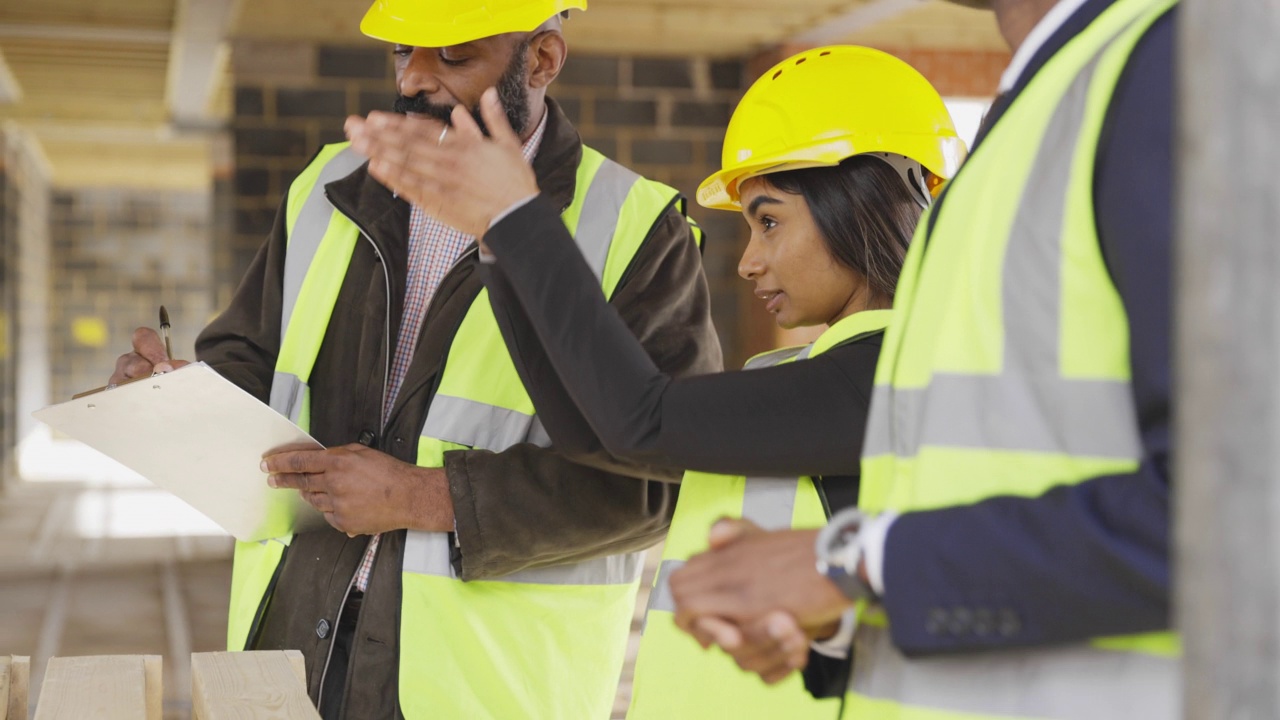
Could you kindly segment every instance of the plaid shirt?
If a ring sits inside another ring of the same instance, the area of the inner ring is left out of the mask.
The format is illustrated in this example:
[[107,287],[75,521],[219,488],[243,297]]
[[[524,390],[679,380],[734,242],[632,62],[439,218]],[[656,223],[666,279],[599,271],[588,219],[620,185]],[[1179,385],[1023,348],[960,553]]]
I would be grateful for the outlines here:
[[[404,307],[396,349],[387,382],[386,404],[383,409],[383,426],[387,423],[413,356],[428,306],[441,282],[457,260],[476,239],[429,217],[420,207],[412,206],[409,233],[409,257]],[[355,588],[362,593],[366,589],[380,539],[380,534],[371,538],[354,580]],[[533,134],[521,147],[525,161],[531,163],[538,150],[546,127],[546,113]]]

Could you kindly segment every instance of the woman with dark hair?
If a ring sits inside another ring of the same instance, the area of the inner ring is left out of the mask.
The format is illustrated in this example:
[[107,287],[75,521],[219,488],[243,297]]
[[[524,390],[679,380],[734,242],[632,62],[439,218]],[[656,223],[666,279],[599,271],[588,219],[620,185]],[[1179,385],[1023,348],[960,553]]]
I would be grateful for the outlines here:
[[[455,151],[474,153],[439,166],[431,181],[441,219],[487,224],[482,249],[494,260],[485,281],[500,326],[523,377],[554,372],[562,384],[525,381],[548,433],[560,451],[585,461],[600,461],[601,449],[643,472],[644,466],[686,469],[646,618],[629,712],[630,718],[835,718],[839,700],[815,700],[794,677],[769,687],[742,672],[721,652],[705,653],[675,626],[666,579],[684,560],[707,548],[710,526],[724,516],[742,517],[766,528],[821,527],[832,512],[857,503],[860,453],[877,357],[909,241],[933,194],[958,167],[965,149],[939,96],[924,78],[900,60],[871,49],[842,46],[810,50],[774,66],[746,92],[727,128],[722,169],[702,183],[697,196],[703,206],[742,212],[752,232],[738,269],[781,327],[828,326],[813,344],[766,353],[748,361],[747,370],[674,380],[658,370],[601,293],[600,285],[555,208],[532,187],[486,185],[468,169],[503,164],[501,176],[516,176],[517,162],[492,92],[481,105],[495,139],[484,141],[462,112],[454,113]],[[370,171],[392,187],[412,188],[379,158],[380,148],[356,127],[352,141],[375,158]],[[796,669],[782,653],[771,653],[761,675],[775,683]],[[447,156],[450,143],[442,137],[439,156]],[[818,652],[841,654],[835,646]]]

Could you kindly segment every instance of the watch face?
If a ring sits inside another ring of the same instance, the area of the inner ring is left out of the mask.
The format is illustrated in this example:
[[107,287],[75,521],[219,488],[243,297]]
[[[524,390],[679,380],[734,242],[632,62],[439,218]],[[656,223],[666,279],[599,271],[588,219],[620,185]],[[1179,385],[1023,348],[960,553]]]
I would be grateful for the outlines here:
[[843,567],[832,565],[826,575],[841,591],[849,600],[855,601],[873,596],[870,588],[860,578],[855,571],[847,570]]
[[860,531],[866,518],[855,507],[839,512],[819,534],[815,549],[818,560],[818,571],[830,579],[852,601],[872,596],[871,589],[858,577],[857,570],[861,556]]
[[827,526],[822,529],[818,536],[815,550],[818,557],[823,559],[829,564],[839,564],[842,558],[843,550],[856,542],[864,517],[854,507],[840,512],[833,517]]

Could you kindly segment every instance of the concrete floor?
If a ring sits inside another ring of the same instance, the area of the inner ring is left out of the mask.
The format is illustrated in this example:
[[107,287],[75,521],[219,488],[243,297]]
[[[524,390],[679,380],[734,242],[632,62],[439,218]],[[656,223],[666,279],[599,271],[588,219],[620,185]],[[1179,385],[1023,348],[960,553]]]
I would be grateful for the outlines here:
[[[128,537],[100,530],[113,526],[113,519],[96,517],[103,507],[117,507],[123,503],[102,502],[102,497],[135,500],[140,489],[81,483],[38,482],[14,484],[0,499],[0,644],[0,654],[31,655],[31,706],[33,714],[48,657],[108,654],[156,654],[164,656],[165,720],[190,718],[190,653],[224,649],[232,540],[218,535]],[[629,700],[632,670],[642,613],[660,550],[650,550],[613,718],[623,718]],[[86,533],[85,507],[94,516]]]
[[228,537],[82,537],[72,516],[84,495],[104,492],[78,483],[17,484],[0,499],[0,621],[0,653],[31,656],[31,706],[33,713],[47,660],[53,656],[116,654],[156,654],[164,656],[165,719],[190,718],[190,652],[224,649],[231,545]]

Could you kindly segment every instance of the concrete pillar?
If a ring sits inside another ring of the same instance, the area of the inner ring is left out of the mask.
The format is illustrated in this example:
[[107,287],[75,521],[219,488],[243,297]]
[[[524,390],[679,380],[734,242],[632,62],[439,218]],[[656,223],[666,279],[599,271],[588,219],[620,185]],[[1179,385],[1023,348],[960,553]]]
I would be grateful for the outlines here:
[[1280,718],[1280,546],[1280,282],[1280,246],[1275,237],[1280,220],[1274,177],[1280,156],[1274,129],[1280,110],[1280,5],[1276,0],[1186,0],[1181,4],[1179,180],[1176,297],[1176,613],[1185,641],[1185,705],[1187,718]]

